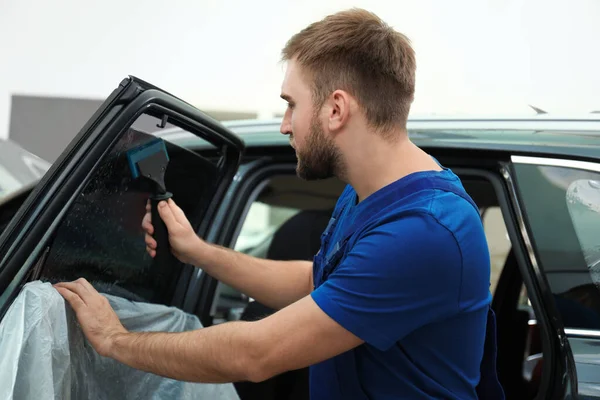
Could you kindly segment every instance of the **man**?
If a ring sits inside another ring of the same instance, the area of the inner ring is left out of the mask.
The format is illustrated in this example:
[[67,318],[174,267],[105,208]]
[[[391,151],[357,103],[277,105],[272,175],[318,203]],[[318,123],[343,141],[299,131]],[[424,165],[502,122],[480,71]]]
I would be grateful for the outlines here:
[[[75,311],[86,336],[99,353],[139,369],[180,380],[204,382],[261,381],[286,371],[309,366],[311,399],[367,399],[418,398],[477,399],[489,306],[490,259],[480,217],[457,177],[408,140],[406,123],[415,88],[415,56],[408,39],[367,11],[356,9],[335,14],[307,27],[289,40],[282,53],[287,65],[281,96],[288,104],[280,131],[288,136],[298,158],[297,174],[308,181],[335,176],[348,183],[337,205],[314,262],[260,260],[206,243],[196,235],[184,214],[172,200],[159,206],[160,214],[168,228],[173,253],[183,262],[194,264],[221,281],[280,311],[259,321],[227,323],[197,331],[178,333],[127,333],[104,298],[85,280],[55,285]],[[154,257],[156,245],[149,212],[143,222],[148,252]]]

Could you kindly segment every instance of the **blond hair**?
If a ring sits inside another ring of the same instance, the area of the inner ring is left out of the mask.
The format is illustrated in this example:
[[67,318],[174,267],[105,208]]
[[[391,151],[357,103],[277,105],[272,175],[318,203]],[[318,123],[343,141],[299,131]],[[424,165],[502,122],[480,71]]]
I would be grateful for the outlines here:
[[329,95],[337,89],[345,90],[355,97],[365,114],[367,120],[371,126],[385,130],[398,125],[405,126],[414,96],[416,64],[414,51],[407,37],[396,31],[374,14],[362,9],[352,9],[334,14],[310,25],[292,37],[282,50],[282,61],[296,60],[312,84],[313,98],[316,106],[319,110]]

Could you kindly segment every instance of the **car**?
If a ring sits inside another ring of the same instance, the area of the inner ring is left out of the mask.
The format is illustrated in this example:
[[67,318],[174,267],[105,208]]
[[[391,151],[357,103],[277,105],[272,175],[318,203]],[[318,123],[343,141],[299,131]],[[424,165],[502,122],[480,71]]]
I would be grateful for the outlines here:
[[[195,268],[172,259],[165,265],[158,265],[145,253],[144,234],[140,225],[152,188],[133,177],[127,155],[130,151],[158,139],[164,141],[170,160],[165,172],[166,186],[204,240],[261,257],[276,259],[311,259],[320,246],[320,235],[345,184],[335,178],[306,182],[295,176],[296,157],[287,137],[279,133],[280,119],[218,122],[184,101],[132,75],[123,80],[33,189],[12,198],[1,206],[13,212],[0,237],[0,317],[5,315],[26,282],[68,280],[84,277],[106,293],[135,301],[172,306],[199,318],[203,326],[260,318],[273,311]],[[467,117],[411,116],[407,126],[411,140],[461,177],[464,187],[479,207],[491,254],[493,307],[497,320],[497,371],[508,399],[600,399],[600,116],[559,117],[545,114],[519,117]],[[289,372],[260,383],[238,382],[235,387],[241,399],[308,399],[306,369]]]
[[9,139],[2,139],[0,142],[0,202],[12,196],[16,196],[19,192],[30,190],[48,170],[51,164],[45,160],[22,148],[20,145]]
[[20,145],[9,139],[2,139],[0,142],[0,232],[8,223],[16,210],[3,204],[18,204],[20,201],[12,202],[11,198],[21,198],[31,191],[31,190],[48,170],[51,164],[45,160],[22,148]]

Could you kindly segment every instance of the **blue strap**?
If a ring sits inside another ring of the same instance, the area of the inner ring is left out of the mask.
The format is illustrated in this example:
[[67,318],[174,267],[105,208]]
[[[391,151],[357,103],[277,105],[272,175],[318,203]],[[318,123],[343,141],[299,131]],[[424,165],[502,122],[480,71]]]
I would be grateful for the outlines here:
[[490,306],[488,310],[485,341],[484,346],[484,352],[480,369],[480,381],[476,389],[477,394],[479,399],[492,400],[504,400],[505,396],[503,388],[498,379],[496,366],[497,350],[496,327],[496,321],[494,313]]

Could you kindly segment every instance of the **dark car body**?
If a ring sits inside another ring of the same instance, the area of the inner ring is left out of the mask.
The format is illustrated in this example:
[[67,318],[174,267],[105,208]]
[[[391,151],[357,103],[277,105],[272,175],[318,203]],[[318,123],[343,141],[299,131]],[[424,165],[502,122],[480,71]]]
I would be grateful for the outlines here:
[[[31,192],[15,197],[2,207],[13,211],[0,236],[0,315],[4,314],[25,282],[38,279],[50,281],[83,276],[110,293],[137,300],[173,305],[198,316],[205,326],[243,318],[248,306],[256,302],[191,266],[175,262],[166,269],[157,268],[146,255],[140,224],[149,190],[136,184],[122,158],[130,149],[158,136],[166,142],[171,159],[165,181],[203,239],[262,257],[311,259],[318,241],[320,222],[326,219],[344,185],[335,179],[305,183],[295,176],[296,156],[286,136],[279,134],[279,121],[242,121],[219,123],[181,100],[136,78],[125,78]],[[498,249],[493,286],[493,307],[498,319],[498,372],[508,398],[532,399],[600,398],[600,176],[600,117],[593,115],[573,119],[540,115],[516,118],[410,118],[408,125],[410,139],[460,176],[466,188],[480,208],[490,246]],[[292,375],[299,388],[287,382],[287,394],[273,395],[277,377],[267,383],[238,385],[242,399],[267,398],[302,398],[304,374]],[[134,129],[141,116],[155,118],[158,129],[151,134]],[[302,230],[290,224],[303,220]]]

